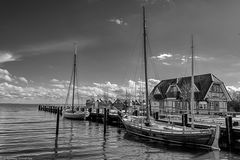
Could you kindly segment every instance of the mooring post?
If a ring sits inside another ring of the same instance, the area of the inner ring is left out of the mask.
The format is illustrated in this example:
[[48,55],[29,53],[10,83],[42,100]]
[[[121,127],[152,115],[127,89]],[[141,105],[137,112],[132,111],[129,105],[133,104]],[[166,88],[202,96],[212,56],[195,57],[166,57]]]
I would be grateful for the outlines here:
[[159,118],[158,112],[155,112],[155,120],[158,120]]
[[106,130],[107,120],[107,110],[108,109],[104,108],[104,136],[106,134]]
[[182,124],[183,126],[187,126],[188,120],[187,122],[188,118],[188,115],[186,114],[182,114]]
[[59,117],[60,111],[59,113],[59,108],[57,108],[57,116],[56,129],[56,138],[58,136],[59,128]]
[[227,141],[227,146],[230,150],[231,149],[232,143],[232,117],[231,116],[227,116],[225,119],[226,127]]

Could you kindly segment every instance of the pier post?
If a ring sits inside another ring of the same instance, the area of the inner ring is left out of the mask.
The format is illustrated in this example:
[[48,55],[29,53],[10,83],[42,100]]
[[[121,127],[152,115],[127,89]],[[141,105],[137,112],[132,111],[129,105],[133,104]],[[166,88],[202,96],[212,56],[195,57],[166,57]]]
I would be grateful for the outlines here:
[[61,105],[60,110],[60,115],[62,115],[63,107]]
[[183,126],[187,126],[188,120],[187,122],[188,118],[188,115],[186,114],[182,114],[182,124]]
[[155,112],[155,120],[158,120],[159,118],[158,112]]
[[107,110],[108,109],[104,108],[104,136],[106,134],[106,130],[107,120]]
[[59,116],[60,112],[59,114],[59,108],[57,108],[57,116],[56,129],[56,138],[58,136],[59,128]]
[[226,127],[227,141],[227,146],[230,150],[231,149],[232,143],[232,126],[233,128],[232,121],[232,117],[231,116],[227,116],[225,119]]

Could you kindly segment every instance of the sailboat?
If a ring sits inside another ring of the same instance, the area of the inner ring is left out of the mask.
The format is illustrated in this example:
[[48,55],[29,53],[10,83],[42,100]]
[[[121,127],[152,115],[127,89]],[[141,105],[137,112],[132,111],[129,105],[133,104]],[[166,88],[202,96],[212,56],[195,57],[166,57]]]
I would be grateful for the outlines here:
[[[143,5],[143,28],[144,60],[145,79],[146,105],[146,116],[139,116],[127,115],[127,114],[122,117],[122,121],[126,129],[126,132],[132,134],[159,141],[165,141],[163,142],[182,144],[180,145],[195,146],[201,148],[206,148],[215,150],[215,149],[219,150],[218,142],[219,136],[219,125],[215,128],[203,129],[197,129],[192,127],[174,126],[170,126],[166,123],[162,123],[154,120],[150,115],[148,92],[148,84],[147,69],[147,65],[146,32],[145,8]],[[192,89],[194,82],[192,74]],[[193,116],[193,109],[191,109],[191,113]],[[193,97],[190,99],[193,100]],[[193,60],[193,55],[192,58]]]
[[[63,113],[62,113],[64,118],[72,119],[76,119],[83,120],[90,115],[88,111],[83,111],[78,107],[77,109],[75,102],[75,93],[77,88],[76,87],[76,83],[77,75],[76,77],[77,71],[77,63],[76,65],[77,59],[77,46],[75,45],[74,57],[73,62],[73,69],[70,82],[66,100],[65,105],[66,107],[68,102],[68,101],[71,90],[72,87],[72,102],[70,108],[64,107]],[[77,91],[78,93],[78,90]]]

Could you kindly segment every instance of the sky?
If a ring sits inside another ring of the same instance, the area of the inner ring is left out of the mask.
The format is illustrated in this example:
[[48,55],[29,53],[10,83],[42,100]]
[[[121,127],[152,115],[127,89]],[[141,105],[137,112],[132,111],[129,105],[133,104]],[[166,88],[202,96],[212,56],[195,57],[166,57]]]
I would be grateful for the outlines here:
[[78,45],[77,60],[78,89],[81,101],[84,101],[90,97],[99,98],[106,94],[113,99],[129,94],[136,97],[143,86],[143,64],[142,5],[146,7],[148,74],[150,89],[161,80],[191,75],[191,34],[194,38],[195,74],[212,73],[225,83],[228,88],[236,91],[240,89],[240,19],[239,0],[34,0],[2,0],[0,6],[0,102],[5,103],[64,103],[67,95],[67,91],[72,71],[74,44]]

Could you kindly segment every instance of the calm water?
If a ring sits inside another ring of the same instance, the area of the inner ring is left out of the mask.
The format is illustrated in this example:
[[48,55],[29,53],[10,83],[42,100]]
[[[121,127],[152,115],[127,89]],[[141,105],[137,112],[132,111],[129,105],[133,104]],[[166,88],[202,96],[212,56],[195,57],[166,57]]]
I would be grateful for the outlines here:
[[159,159],[163,160],[188,159],[225,159],[240,159],[240,154],[221,151],[215,151],[215,152],[170,145],[158,143],[130,135],[126,134],[125,133],[124,129],[108,126],[106,136],[103,135],[103,125],[97,123],[85,121],[72,121],[60,118],[60,128],[59,132],[58,143],[55,142],[56,115],[42,111],[38,111],[38,105],[32,105],[0,104],[0,159],[23,159],[27,160],[34,159],[39,159],[43,160],[48,159],[87,159],[91,160],[97,159],[112,160],[116,159],[137,160],[155,160]]

